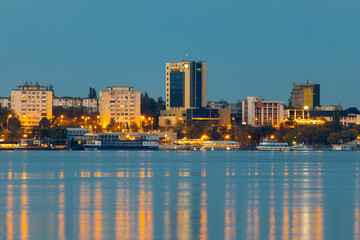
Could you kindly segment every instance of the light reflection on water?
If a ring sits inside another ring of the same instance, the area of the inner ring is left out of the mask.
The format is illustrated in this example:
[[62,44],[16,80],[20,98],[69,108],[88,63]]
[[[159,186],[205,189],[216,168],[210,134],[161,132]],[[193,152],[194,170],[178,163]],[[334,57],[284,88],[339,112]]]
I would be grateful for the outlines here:
[[359,175],[360,153],[295,153],[219,152],[200,153],[194,152],[98,152],[89,154],[85,152],[0,152],[0,239],[97,239],[138,239],[142,240],[155,239],[284,239],[360,239],[360,179]]

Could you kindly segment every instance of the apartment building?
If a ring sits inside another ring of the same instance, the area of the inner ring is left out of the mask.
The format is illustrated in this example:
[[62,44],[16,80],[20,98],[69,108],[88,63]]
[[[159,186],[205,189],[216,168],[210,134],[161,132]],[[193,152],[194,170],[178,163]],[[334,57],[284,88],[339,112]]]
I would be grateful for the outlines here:
[[45,86],[40,86],[37,81],[35,85],[31,85],[25,82],[25,84],[17,87],[19,88],[11,91],[11,108],[15,113],[18,117],[22,124],[22,125],[26,127],[37,126],[42,118],[47,117],[45,118],[52,119],[52,103],[53,91]]
[[107,90],[100,91],[99,98],[99,110],[101,123],[104,129],[108,126],[112,118],[121,128],[129,125],[134,122],[140,127],[141,113],[141,94],[139,90],[133,90],[133,87],[125,87],[109,86]]

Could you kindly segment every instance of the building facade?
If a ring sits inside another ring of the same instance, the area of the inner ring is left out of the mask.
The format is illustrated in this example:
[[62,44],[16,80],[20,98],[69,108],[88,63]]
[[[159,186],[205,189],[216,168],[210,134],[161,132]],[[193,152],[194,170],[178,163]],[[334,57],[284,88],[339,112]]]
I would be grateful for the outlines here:
[[227,125],[231,123],[231,110],[222,108],[221,109],[201,108],[196,109],[178,110],[164,110],[160,112],[159,122],[159,126],[164,127],[171,127],[175,126],[178,122],[187,123],[198,123],[202,125],[218,124],[223,125]]
[[34,85],[30,85],[26,82],[24,85],[18,86],[18,89],[11,90],[11,108],[15,113],[17,115],[23,126],[27,127],[36,126],[38,125],[41,119],[45,117],[52,120],[52,103],[53,91],[47,87],[41,86],[37,83]]
[[343,110],[341,106],[329,105],[331,106],[319,106],[314,108],[315,111],[339,111]]
[[4,97],[0,98],[0,108],[9,108],[10,110],[11,106],[11,98],[9,97]]
[[193,109],[202,107],[206,107],[207,81],[207,73],[206,69],[207,63],[202,61],[183,61],[176,63],[166,63],[166,110],[180,110]]
[[99,105],[100,119],[102,127],[105,128],[109,125],[112,119],[118,124],[120,128],[123,128],[130,125],[131,123],[135,123],[140,127],[141,115],[141,94],[139,90],[133,90],[133,87],[119,87],[111,86],[106,90],[100,91],[99,96]]
[[299,109],[307,109],[312,110],[316,107],[320,106],[320,84],[309,83],[307,80],[306,84],[297,84],[293,83],[293,88],[291,94],[291,102],[292,108]]
[[83,107],[89,114],[91,113],[95,113],[99,111],[99,99],[95,98],[82,98],[64,97],[54,97],[53,100],[53,106],[56,107],[62,107],[67,109],[70,108],[79,108]]
[[242,120],[243,124],[248,124],[252,126],[260,126],[271,125],[275,127],[278,127],[284,118],[284,106],[282,101],[263,101],[262,97],[250,96],[246,100],[242,102]]

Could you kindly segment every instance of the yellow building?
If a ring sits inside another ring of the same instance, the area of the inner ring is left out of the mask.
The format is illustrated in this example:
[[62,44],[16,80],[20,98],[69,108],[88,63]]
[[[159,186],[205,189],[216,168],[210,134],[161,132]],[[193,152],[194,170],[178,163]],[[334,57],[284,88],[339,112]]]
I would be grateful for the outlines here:
[[133,90],[132,87],[119,87],[111,86],[106,90],[100,91],[99,96],[99,109],[102,128],[107,128],[112,118],[118,125],[122,129],[134,122],[140,127],[141,113],[141,94],[139,90]]
[[182,61],[177,63],[166,63],[166,110],[182,110],[193,109],[202,107],[206,107],[207,103],[206,97],[207,91],[207,63],[203,61],[184,61],[182,58]]
[[304,109],[313,110],[315,106],[316,107],[320,106],[320,84],[309,83],[308,81],[304,84],[297,84],[293,83],[293,88],[291,94],[292,108],[297,109]]
[[19,88],[11,91],[11,108],[15,113],[21,122],[23,126],[28,127],[37,126],[42,118],[52,119],[52,105],[53,91],[45,86],[40,86],[38,82],[34,85],[29,85],[26,81],[25,84],[17,87]]

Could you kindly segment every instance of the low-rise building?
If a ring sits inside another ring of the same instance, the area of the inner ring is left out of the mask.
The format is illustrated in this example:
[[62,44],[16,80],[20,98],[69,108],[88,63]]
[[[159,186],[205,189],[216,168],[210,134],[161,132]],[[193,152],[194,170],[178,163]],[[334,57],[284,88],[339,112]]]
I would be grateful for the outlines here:
[[283,101],[265,101],[262,97],[250,96],[246,100],[242,102],[242,120],[243,124],[248,124],[252,126],[260,126],[271,125],[275,127],[278,127],[284,118],[284,108]]
[[341,106],[329,105],[331,106],[318,106],[314,108],[314,111],[339,111],[343,110]]
[[204,125],[215,124],[226,125],[230,124],[231,120],[231,113],[230,109],[220,108],[222,109],[201,108],[196,109],[178,110],[164,110],[160,112],[159,122],[159,126],[166,127],[173,127],[176,123],[180,121],[183,123],[198,123]]
[[9,108],[10,110],[11,106],[11,98],[9,97],[0,97],[0,108]]
[[81,108],[81,107],[85,108],[88,113],[95,113],[99,111],[98,102],[100,101],[96,98],[84,98],[64,97],[54,97],[53,100],[53,106],[56,107],[62,107],[67,109],[72,108]]
[[340,111],[311,111],[309,112],[310,116],[310,118],[314,119],[315,118],[319,118],[323,119],[327,122],[329,122],[333,121],[333,118],[336,113],[338,113],[340,118],[340,124],[344,126],[359,125],[360,123],[360,112],[357,108],[353,107]]

